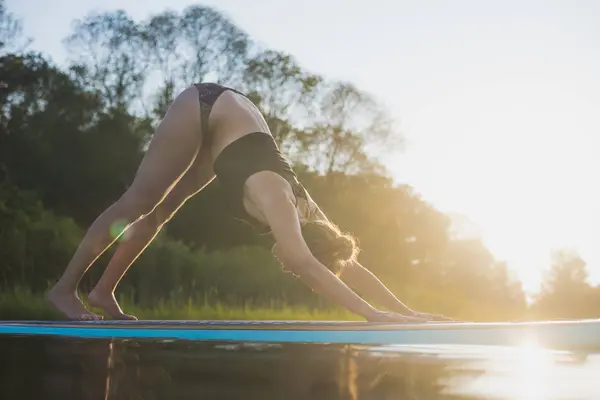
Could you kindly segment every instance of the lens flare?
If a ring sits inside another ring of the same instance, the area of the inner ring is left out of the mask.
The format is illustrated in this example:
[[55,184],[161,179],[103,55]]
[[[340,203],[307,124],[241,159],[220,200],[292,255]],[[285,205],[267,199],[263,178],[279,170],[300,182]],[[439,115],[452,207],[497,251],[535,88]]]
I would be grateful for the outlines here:
[[117,220],[111,225],[110,230],[110,234],[113,239],[117,238],[122,241],[123,240],[127,240],[131,234],[131,229],[128,229],[130,223],[125,220]]

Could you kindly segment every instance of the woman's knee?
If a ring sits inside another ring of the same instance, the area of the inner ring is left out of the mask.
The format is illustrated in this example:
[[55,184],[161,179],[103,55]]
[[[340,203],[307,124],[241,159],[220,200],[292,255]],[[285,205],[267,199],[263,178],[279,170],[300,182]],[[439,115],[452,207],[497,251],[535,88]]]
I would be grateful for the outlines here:
[[154,220],[157,226],[157,227],[161,227],[171,220],[176,213],[178,207],[172,207],[166,204],[162,204],[155,208],[154,215]]
[[185,191],[183,187],[179,187],[174,189],[172,193],[169,194],[159,206],[157,206],[154,212],[156,215],[156,219],[160,226],[164,225],[172,219],[180,208],[187,200],[192,194]]
[[160,203],[161,199],[156,196],[150,195],[145,195],[136,191],[130,190],[123,195],[119,201],[119,205],[124,209],[124,217],[133,222],[150,214],[153,213]]
[[155,217],[159,224],[161,226],[170,221],[185,202],[196,193],[210,181],[213,177],[204,177],[205,174],[199,176],[198,172],[196,168],[192,168],[187,173],[178,183],[173,189],[157,207],[154,212]]

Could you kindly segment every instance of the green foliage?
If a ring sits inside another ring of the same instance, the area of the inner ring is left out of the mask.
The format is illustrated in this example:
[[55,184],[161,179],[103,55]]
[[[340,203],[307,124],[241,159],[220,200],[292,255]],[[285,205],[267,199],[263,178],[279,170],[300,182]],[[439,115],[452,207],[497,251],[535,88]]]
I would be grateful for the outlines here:
[[[152,305],[145,307],[133,302],[128,297],[120,297],[119,301],[128,311],[143,319],[154,320],[324,320],[361,320],[357,316],[345,310],[333,309],[316,309],[303,306],[291,306],[283,303],[275,305],[266,304],[261,307],[245,304],[237,306],[232,306],[221,303],[211,303],[187,299],[154,301]],[[11,289],[0,292],[0,320],[61,320],[65,317],[48,304],[41,295],[33,292],[28,288],[16,287]]]
[[138,261],[134,270],[124,279],[122,289],[124,293],[130,288],[136,303],[149,307],[158,300],[183,302],[190,298],[195,302],[213,304],[220,303],[230,306],[277,304],[304,305],[316,304],[318,299],[294,279],[283,274],[268,250],[254,246],[246,246],[208,252],[202,249],[192,251],[182,243],[169,240],[159,240],[148,248]]
[[31,192],[20,191],[5,181],[0,187],[0,257],[2,264],[0,271],[0,283],[5,289],[14,285],[27,286],[32,289],[38,291],[46,288],[48,281],[54,280],[64,267],[75,249],[81,237],[81,230],[71,219],[57,216],[53,213],[43,208],[41,204]]

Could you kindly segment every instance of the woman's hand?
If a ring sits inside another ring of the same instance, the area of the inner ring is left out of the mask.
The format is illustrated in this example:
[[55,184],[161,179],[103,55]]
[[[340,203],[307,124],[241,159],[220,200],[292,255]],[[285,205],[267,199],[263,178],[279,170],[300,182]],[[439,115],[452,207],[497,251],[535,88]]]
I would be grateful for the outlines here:
[[409,324],[412,323],[425,323],[429,321],[423,317],[413,316],[408,316],[392,312],[387,312],[378,310],[374,310],[368,315],[364,317],[370,322],[392,322]]
[[417,318],[422,318],[428,321],[443,322],[456,322],[454,319],[437,314],[432,314],[421,312],[412,312],[410,315]]

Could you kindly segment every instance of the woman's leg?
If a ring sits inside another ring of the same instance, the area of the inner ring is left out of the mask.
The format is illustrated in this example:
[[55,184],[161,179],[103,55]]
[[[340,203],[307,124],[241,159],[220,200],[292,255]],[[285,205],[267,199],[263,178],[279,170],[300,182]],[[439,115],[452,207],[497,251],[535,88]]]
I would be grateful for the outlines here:
[[[169,192],[194,161],[199,150],[201,142],[198,93],[195,87],[190,87],[182,92],[174,101],[159,125],[131,186],[122,197],[97,218],[88,230],[61,278],[48,293],[48,299],[70,319],[98,319],[99,317],[88,311],[81,302],[77,294],[77,287],[82,277],[91,265],[124,231],[141,218],[151,213]],[[113,232],[116,227],[119,231]]]
[[130,228],[127,239],[121,242],[101,278],[88,297],[89,304],[103,310],[114,319],[137,319],[135,317],[124,313],[116,300],[114,292],[119,282],[126,272],[164,226],[187,200],[201,190],[214,179],[214,173],[212,167],[212,159],[209,151],[201,151],[198,155],[194,164],[168,195],[161,204],[159,204],[151,214],[136,223]]

